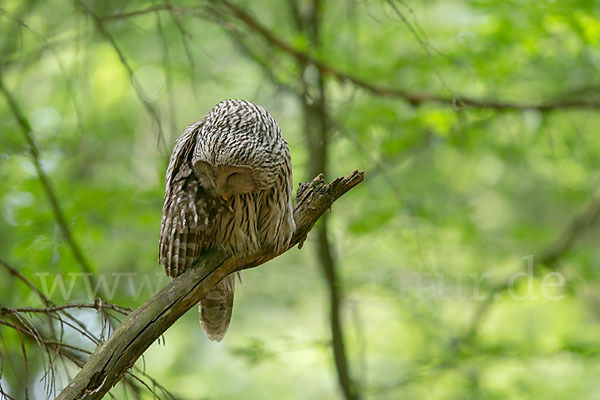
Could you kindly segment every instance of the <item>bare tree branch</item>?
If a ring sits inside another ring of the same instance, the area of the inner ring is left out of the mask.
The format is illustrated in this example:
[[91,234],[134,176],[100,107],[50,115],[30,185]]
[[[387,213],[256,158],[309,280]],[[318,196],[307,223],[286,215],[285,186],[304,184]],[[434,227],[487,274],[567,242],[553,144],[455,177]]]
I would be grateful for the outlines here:
[[[242,8],[226,0],[210,0],[211,2],[223,4],[234,17],[260,36],[272,46],[294,57],[299,61],[314,65],[322,74],[330,76],[343,83],[349,82],[375,95],[385,97],[400,98],[416,106],[425,103],[437,103],[450,105],[459,110],[473,108],[489,109],[501,112],[536,110],[542,112],[548,112],[569,109],[595,110],[600,108],[600,101],[588,99],[573,99],[568,96],[557,96],[558,100],[540,103],[521,104],[504,101],[478,99],[467,96],[457,95],[451,97],[379,85],[352,74],[344,72],[294,47],[279,37],[263,25]],[[143,9],[98,17],[102,21],[129,18],[150,13],[168,10],[172,14],[181,14],[195,16],[204,15],[204,10],[200,8],[173,7],[167,4],[160,4]]]
[[[302,51],[295,48],[263,25],[242,8],[226,0],[209,0],[214,3],[221,3],[229,10],[230,14],[264,39],[266,42],[302,62],[314,65],[322,74],[330,76],[343,83],[349,82],[377,96],[403,99],[413,105],[417,106],[424,103],[436,103],[450,105],[459,110],[473,108],[489,109],[501,112],[534,110],[545,112],[573,109],[592,110],[600,109],[600,101],[589,99],[574,99],[569,96],[557,96],[558,100],[539,103],[522,104],[505,101],[478,99],[463,95],[445,96],[380,85],[349,73],[344,72]],[[181,14],[195,16],[204,16],[204,10],[199,8],[173,7],[167,4],[161,4],[138,10],[99,17],[100,21],[124,19],[161,11],[168,11],[173,14]]]
[[242,8],[226,0],[211,0],[211,2],[223,4],[235,18],[242,22],[250,29],[259,35],[271,45],[289,54],[301,62],[314,65],[322,74],[330,76],[341,82],[349,82],[371,93],[379,96],[400,98],[416,106],[428,102],[438,103],[451,105],[457,109],[476,108],[492,109],[498,111],[514,111],[535,110],[543,112],[565,109],[600,109],[600,101],[581,99],[567,99],[544,103],[534,104],[519,104],[501,101],[476,99],[466,96],[458,96],[450,97],[418,92],[397,88],[381,86],[351,74],[343,72],[336,68],[325,63],[302,51],[298,50],[276,35]]
[[[120,325],[107,342],[98,348],[74,379],[58,396],[59,400],[76,399],[100,399],[116,384],[150,345],[156,340],[180,317],[188,310],[199,302],[213,286],[226,276],[238,270],[255,267],[279,255],[271,249],[266,249],[250,257],[228,257],[219,251],[210,251],[205,254],[190,268],[138,308]],[[363,180],[363,173],[356,171],[347,177],[341,177],[328,184],[319,176],[310,183],[300,184],[296,198],[294,217],[297,229],[288,248],[292,248],[297,244],[302,243],[320,216],[327,211],[338,198]]]

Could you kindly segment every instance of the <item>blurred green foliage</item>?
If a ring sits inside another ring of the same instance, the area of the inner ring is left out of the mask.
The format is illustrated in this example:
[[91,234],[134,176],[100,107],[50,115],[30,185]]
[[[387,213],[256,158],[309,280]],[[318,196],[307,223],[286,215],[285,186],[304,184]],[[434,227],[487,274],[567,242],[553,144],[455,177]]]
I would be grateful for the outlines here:
[[[536,263],[532,277],[519,277],[514,289],[499,291],[482,317],[476,313],[492,290],[522,268],[524,256],[540,256],[593,197],[599,185],[600,119],[599,108],[509,111],[432,102],[413,105],[395,96],[380,96],[330,76],[326,80],[328,112],[334,122],[330,137],[330,176],[344,175],[357,168],[366,170],[366,181],[338,202],[332,210],[330,228],[344,291],[343,316],[351,368],[364,399],[596,399],[600,397],[600,288],[598,227],[584,231],[551,269]],[[166,161],[175,138],[222,98],[245,98],[265,107],[279,123],[291,147],[296,182],[309,179],[301,105],[294,94],[300,69],[294,57],[269,43],[215,1],[174,1],[171,13],[160,2],[3,0],[0,4],[0,65],[3,79],[31,123],[44,168],[53,185],[73,235],[98,276],[105,276],[110,287],[121,274],[111,302],[135,308],[152,292],[132,293],[128,275],[137,286],[144,275],[153,288],[167,283],[156,260]],[[323,1],[320,48],[311,48],[309,40],[296,32],[288,2],[240,1],[236,2],[286,43],[336,69],[382,87],[401,88],[411,92],[521,104],[539,104],[579,99],[600,102],[600,3],[593,0],[491,1],[487,0]],[[153,345],[137,365],[181,398],[325,399],[339,397],[330,351],[326,290],[309,237],[305,249],[291,251],[260,268],[246,272],[236,294],[233,322],[223,344],[209,343],[199,328],[196,311],[190,312],[165,334],[165,344]],[[73,293],[65,300],[57,287],[53,297],[56,302],[92,301],[71,250],[63,238],[32,163],[24,136],[4,98],[0,102],[0,256],[41,288],[44,272],[49,285],[58,274],[74,280]],[[19,399],[23,394],[23,361],[17,334],[1,327],[3,386]],[[2,271],[0,302],[5,306],[43,306],[30,289]],[[39,350],[32,344],[28,351],[31,396],[42,398],[44,368]],[[544,279],[553,269],[560,272],[566,284],[550,288]],[[100,326],[93,311],[80,314],[96,332]],[[60,369],[57,385],[66,384],[65,369]],[[85,345],[72,333],[65,341]],[[122,390],[114,389],[115,398],[125,398]],[[66,365],[71,377],[77,368]],[[159,128],[151,110],[158,112]]]

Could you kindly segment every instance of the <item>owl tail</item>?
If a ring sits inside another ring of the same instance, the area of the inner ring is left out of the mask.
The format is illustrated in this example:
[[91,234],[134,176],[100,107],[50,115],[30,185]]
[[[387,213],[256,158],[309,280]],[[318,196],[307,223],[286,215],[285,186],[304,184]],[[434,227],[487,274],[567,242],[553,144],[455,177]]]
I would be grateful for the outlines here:
[[211,341],[221,341],[226,333],[230,323],[232,313],[235,285],[235,274],[230,274],[213,287],[208,293],[205,299],[199,302],[198,306],[200,323],[203,330]]

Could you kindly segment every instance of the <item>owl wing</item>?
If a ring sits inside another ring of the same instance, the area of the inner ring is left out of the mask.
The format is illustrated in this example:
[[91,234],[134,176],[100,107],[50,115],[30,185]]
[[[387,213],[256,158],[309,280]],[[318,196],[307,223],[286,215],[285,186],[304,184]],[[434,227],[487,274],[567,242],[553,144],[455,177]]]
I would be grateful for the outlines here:
[[165,178],[165,199],[162,214],[159,245],[159,261],[169,276],[173,277],[177,276],[190,267],[203,250],[209,246],[210,231],[209,227],[215,215],[215,209],[210,197],[199,184],[193,172],[192,163],[192,158],[198,132],[204,121],[200,121],[187,127],[183,134],[177,139],[170,159]]

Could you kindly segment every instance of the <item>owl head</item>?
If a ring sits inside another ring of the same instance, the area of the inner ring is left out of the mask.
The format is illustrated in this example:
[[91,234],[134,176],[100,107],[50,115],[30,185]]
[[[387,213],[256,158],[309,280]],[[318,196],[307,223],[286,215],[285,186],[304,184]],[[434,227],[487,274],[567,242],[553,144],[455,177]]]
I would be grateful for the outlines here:
[[223,100],[207,113],[199,130],[192,160],[195,175],[204,189],[226,200],[234,195],[267,190],[275,185],[279,170],[284,166],[289,153],[287,144],[281,135],[279,126],[264,108],[244,100]]

